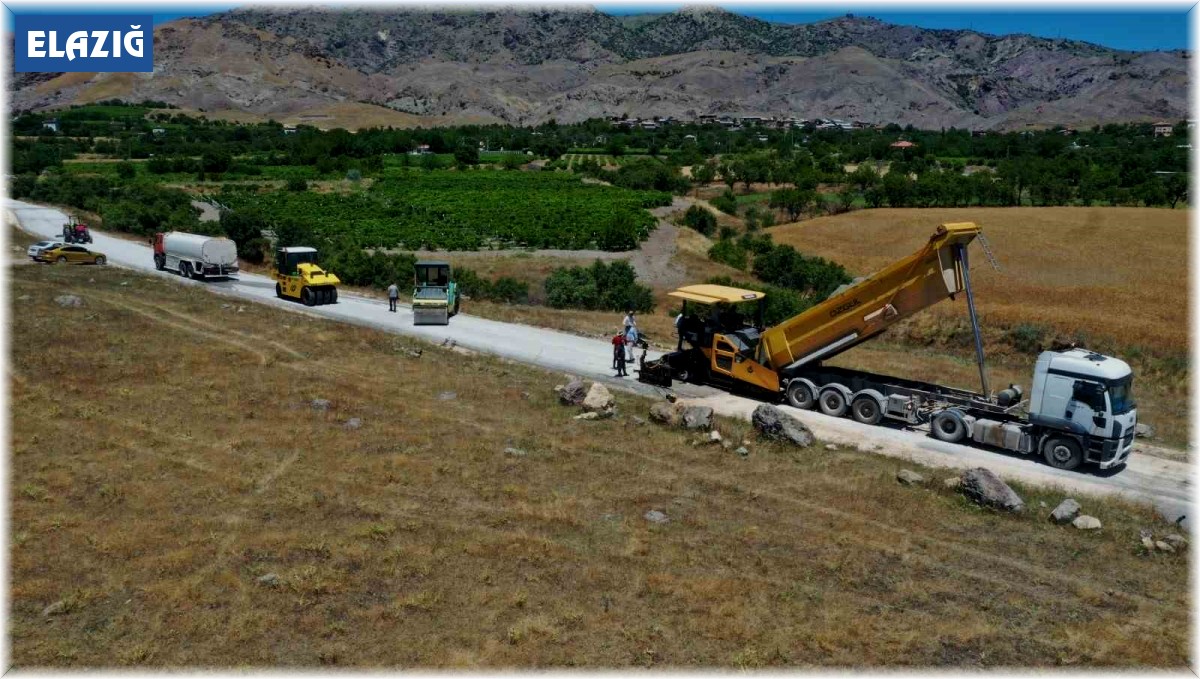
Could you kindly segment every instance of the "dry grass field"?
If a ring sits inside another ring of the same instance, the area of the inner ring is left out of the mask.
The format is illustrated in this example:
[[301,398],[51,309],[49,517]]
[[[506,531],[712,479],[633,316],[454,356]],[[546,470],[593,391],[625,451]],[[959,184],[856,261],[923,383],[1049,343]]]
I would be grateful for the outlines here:
[[[1079,496],[1105,528],[1092,534],[1050,524],[1045,515],[1061,494],[1020,488],[1032,511],[1015,517],[979,510],[942,486],[945,473],[926,469],[928,487],[898,486],[895,460],[859,452],[788,449],[757,441],[743,423],[720,422],[727,439],[751,439],[746,459],[673,430],[635,423],[650,401],[619,394],[617,419],[579,422],[553,399],[558,375],[438,348],[386,334],[221,298],[205,291],[110,268],[20,266],[11,268],[10,610],[11,660],[17,668],[107,666],[178,667],[738,667],[1025,666],[1184,667],[1189,661],[1188,556],[1139,553],[1138,529],[1168,530],[1148,509]],[[64,308],[52,300],[63,293],[79,295],[84,305]],[[654,525],[642,517],[651,508],[665,512],[670,522]]]
[[[991,268],[978,245],[971,248],[977,305],[985,325],[1007,329],[1023,324],[1041,324],[1069,337],[1077,332],[1109,345],[1164,356],[1186,357],[1188,350],[1188,211],[1146,208],[1048,208],[886,209],[864,210],[776,227],[769,230],[776,242],[795,246],[800,251],[832,258],[858,276],[870,273],[917,250],[942,222],[973,221],[981,226],[1001,266],[999,273]],[[940,318],[965,316],[964,304],[941,304],[922,315]]]

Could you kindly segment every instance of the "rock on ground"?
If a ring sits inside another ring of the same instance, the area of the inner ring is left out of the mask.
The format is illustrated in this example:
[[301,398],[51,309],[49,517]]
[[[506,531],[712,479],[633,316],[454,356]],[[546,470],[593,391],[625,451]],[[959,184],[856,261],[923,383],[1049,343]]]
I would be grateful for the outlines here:
[[280,579],[278,575],[274,573],[268,573],[257,578],[257,582],[266,586],[273,587],[278,586]]
[[995,474],[986,468],[974,468],[964,473],[961,477],[960,490],[970,499],[980,505],[1011,512],[1019,512],[1024,510],[1024,502],[1018,494],[1014,491]]
[[1188,544],[1187,538],[1175,532],[1164,537],[1164,541],[1173,546],[1180,549],[1185,548]]
[[734,452],[741,457],[747,457],[749,454],[749,450],[744,446],[739,446]]
[[438,394],[437,399],[445,401],[457,399],[457,393],[453,391],[443,391]]
[[83,301],[79,296],[67,294],[68,295],[61,295],[54,298],[54,301],[59,305],[63,307],[79,307],[83,306]]
[[1078,502],[1073,499],[1069,498],[1062,501],[1050,514],[1050,519],[1055,523],[1061,525],[1072,522],[1080,513],[1081,507]]
[[362,422],[360,418],[350,418],[345,422],[343,426],[347,429],[354,430],[361,428]]
[[1144,423],[1138,423],[1135,428],[1135,436],[1142,438],[1154,438],[1156,434],[1155,428],[1151,425]]
[[950,477],[943,480],[943,484],[945,488],[952,489],[958,489],[961,485],[961,479],[958,477]]
[[503,450],[505,454],[511,456],[522,457],[527,455],[527,452],[522,449],[514,447],[507,447]]
[[326,399],[313,399],[310,403],[311,407],[315,410],[321,411],[325,411],[329,410],[331,406],[331,402]]
[[651,510],[645,513],[644,518],[653,523],[664,523],[669,521],[669,518],[662,512],[658,510]]
[[563,386],[558,392],[560,402],[564,405],[581,405],[588,393],[583,382],[576,379]]
[[917,485],[925,483],[925,478],[921,475],[910,470],[905,469],[898,472],[896,477],[898,482],[904,485]]
[[684,428],[695,430],[711,430],[713,425],[714,413],[714,409],[708,406],[691,405],[683,404],[681,414],[682,423]]
[[1166,542],[1164,541],[1155,541],[1154,546],[1159,550],[1168,553],[1175,553],[1175,548]]
[[710,443],[722,443],[722,437],[718,430],[711,430],[709,434],[709,439],[708,439]]
[[801,447],[812,445],[815,439],[808,427],[798,420],[774,406],[767,404],[761,404],[753,411],[751,420],[754,427],[766,438],[777,441],[788,442]]
[[586,420],[584,421],[598,420],[602,417],[598,412],[586,412],[575,416],[573,419],[578,420]]
[[678,426],[694,430],[711,430],[713,423],[714,411],[710,406],[690,405],[685,402],[659,402],[652,406],[649,413],[651,420],[671,426]]
[[49,616],[59,614],[65,612],[66,608],[66,602],[63,600],[59,600],[45,607],[42,612],[42,616]]
[[1072,521],[1072,525],[1079,530],[1099,530],[1102,526],[1100,520],[1094,517],[1086,515],[1082,515],[1077,517]]
[[610,412],[614,406],[615,401],[613,396],[609,390],[602,384],[598,383],[593,383],[582,402],[582,406],[585,411],[594,412]]

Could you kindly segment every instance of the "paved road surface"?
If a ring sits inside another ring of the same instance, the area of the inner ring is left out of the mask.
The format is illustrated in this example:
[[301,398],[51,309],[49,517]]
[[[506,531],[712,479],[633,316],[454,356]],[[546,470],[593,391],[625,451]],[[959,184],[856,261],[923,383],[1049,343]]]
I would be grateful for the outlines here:
[[[155,272],[150,246],[93,232],[94,248],[106,254],[110,264],[179,280],[180,284],[204,286],[220,294],[412,336],[439,343],[452,338],[459,346],[555,370],[605,381],[631,391],[653,394],[661,390],[629,380],[614,380],[611,369],[611,346],[605,342],[548,329],[489,320],[460,313],[448,326],[413,326],[410,308],[402,305],[397,313],[388,313],[385,302],[350,294],[340,295],[338,304],[310,308],[276,298],[272,279],[245,273],[237,281],[194,282],[166,272]],[[823,441],[911,460],[936,467],[963,468],[985,466],[1005,477],[1031,483],[1061,487],[1066,492],[1122,494],[1130,498],[1153,503],[1169,521],[1189,513],[1191,465],[1187,463],[1134,453],[1125,469],[1115,473],[1066,472],[1052,468],[1035,459],[937,441],[923,432],[860,424],[851,420],[783,407],[800,419]],[[57,210],[9,200],[5,205],[24,229],[38,236],[53,237],[59,235],[66,216]],[[709,388],[683,384],[675,390],[682,397],[700,399],[721,414],[747,418],[758,402]]]

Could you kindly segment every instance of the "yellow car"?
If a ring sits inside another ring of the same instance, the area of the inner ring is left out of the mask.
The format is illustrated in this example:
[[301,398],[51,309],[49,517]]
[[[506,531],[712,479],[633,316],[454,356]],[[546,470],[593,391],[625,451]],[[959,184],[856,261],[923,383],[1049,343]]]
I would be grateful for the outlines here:
[[92,264],[103,265],[107,262],[104,254],[90,250],[80,245],[72,244],[66,244],[40,251],[33,259],[50,263]]

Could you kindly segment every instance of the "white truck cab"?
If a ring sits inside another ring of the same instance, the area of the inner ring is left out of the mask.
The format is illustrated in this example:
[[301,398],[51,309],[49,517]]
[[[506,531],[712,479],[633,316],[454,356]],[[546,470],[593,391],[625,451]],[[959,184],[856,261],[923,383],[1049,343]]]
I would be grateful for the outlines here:
[[1097,463],[1102,470],[1123,464],[1131,452],[1136,426],[1137,415],[1132,393],[1132,370],[1124,361],[1080,348],[1065,351],[1046,351],[1040,354],[1035,367],[1029,405],[1029,423],[1042,431],[1041,442],[1044,453],[1052,465],[1056,459],[1066,464],[1071,457],[1082,453],[1085,462]]

